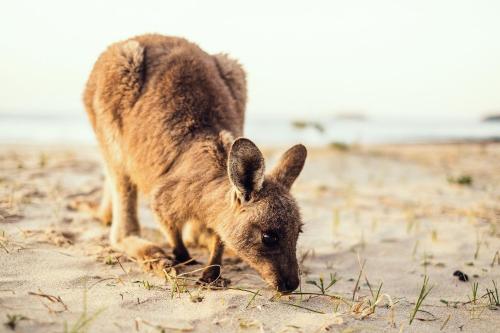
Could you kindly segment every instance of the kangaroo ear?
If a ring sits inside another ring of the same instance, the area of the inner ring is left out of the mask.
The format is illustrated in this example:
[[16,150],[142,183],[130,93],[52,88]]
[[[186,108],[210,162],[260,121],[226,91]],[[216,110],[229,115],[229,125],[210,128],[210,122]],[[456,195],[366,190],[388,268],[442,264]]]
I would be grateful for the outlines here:
[[272,169],[271,175],[276,181],[282,184],[285,188],[290,189],[295,180],[298,176],[302,170],[307,156],[307,151],[304,145],[299,144],[294,146],[285,152],[276,166]]
[[233,142],[230,150],[228,160],[228,174],[231,182],[243,196],[246,201],[250,200],[252,194],[257,192],[262,188],[262,184],[264,180],[264,170],[265,168],[263,155],[254,143],[248,139],[244,138],[239,138]]

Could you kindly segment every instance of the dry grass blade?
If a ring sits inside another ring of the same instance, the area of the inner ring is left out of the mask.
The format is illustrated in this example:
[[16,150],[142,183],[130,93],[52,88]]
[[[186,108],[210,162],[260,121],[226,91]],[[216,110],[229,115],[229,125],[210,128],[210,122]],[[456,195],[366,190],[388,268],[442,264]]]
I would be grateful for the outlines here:
[[500,265],[500,251],[496,251],[491,263],[490,266],[493,267],[495,266],[495,262],[497,265]]
[[58,303],[62,305],[64,310],[62,311],[68,310],[68,309],[67,305],[63,302],[60,296],[55,296],[43,293],[43,292],[39,290],[39,293],[32,292],[28,292],[29,296],[30,295],[41,297],[47,299],[52,303]]
[[6,253],[11,253],[9,251],[2,241],[0,241],[0,246],[4,249]]
[[[359,287],[359,283],[364,270],[365,264],[366,264],[366,260],[365,260],[361,263],[360,264],[360,270],[358,276],[353,292],[352,297],[352,301],[356,300],[355,299],[355,296]],[[358,263],[359,261],[359,256],[358,258]]]
[[324,312],[310,308],[301,305],[285,302],[279,302],[279,303],[287,305],[298,308],[304,309],[308,311],[320,314],[325,314]]
[[154,328],[161,332],[165,332],[167,330],[172,330],[178,332],[189,332],[194,330],[194,327],[191,326],[183,327],[167,326],[163,324],[162,325],[149,322],[139,317],[138,316],[135,320],[136,331],[140,331],[140,327],[139,324],[142,324],[152,328]]
[[196,260],[193,258],[192,258],[188,260],[177,264],[171,267],[176,268],[180,267],[185,266],[194,261]]
[[444,329],[449,321],[451,317],[451,314],[449,314],[445,321],[443,323],[441,327],[440,328],[441,331],[444,330]]
[[123,283],[123,281],[119,278],[115,277],[111,277],[109,278],[105,278],[98,280],[88,287],[89,291],[91,289],[98,284],[105,281],[115,280],[115,281]]
[[346,301],[343,297],[337,295],[329,294],[325,293],[325,294],[310,292],[293,292],[288,294],[289,295],[309,296],[322,297],[326,297],[332,300],[336,300],[341,302],[345,304],[346,305],[350,306],[351,304]]
[[116,260],[119,265],[124,273],[128,276],[129,275],[128,273],[124,268],[122,264],[119,259],[119,257],[115,257]]
[[[201,268],[196,269],[186,272],[182,273],[177,275],[177,277],[187,276],[194,273],[198,272],[203,271],[208,268],[213,267],[223,267],[220,265],[213,264],[215,265],[208,265]],[[220,272],[218,277],[219,278],[220,276]]]
[[261,295],[260,292],[260,290],[256,291],[258,292],[253,293],[253,295],[250,299],[246,306],[245,305],[245,309],[247,309],[255,299],[257,296]]

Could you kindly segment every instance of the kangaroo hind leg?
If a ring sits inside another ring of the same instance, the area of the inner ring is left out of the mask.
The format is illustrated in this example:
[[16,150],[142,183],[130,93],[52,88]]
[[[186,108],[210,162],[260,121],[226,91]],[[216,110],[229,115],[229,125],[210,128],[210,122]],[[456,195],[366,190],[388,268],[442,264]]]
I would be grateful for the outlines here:
[[140,232],[140,227],[137,214],[137,188],[126,174],[116,172],[110,176],[112,207],[112,222],[110,234],[110,241],[112,246],[118,250],[137,260],[143,267],[147,271],[151,271],[163,277],[165,271],[169,272],[173,270],[173,259],[165,253],[163,249],[156,244],[141,237]]

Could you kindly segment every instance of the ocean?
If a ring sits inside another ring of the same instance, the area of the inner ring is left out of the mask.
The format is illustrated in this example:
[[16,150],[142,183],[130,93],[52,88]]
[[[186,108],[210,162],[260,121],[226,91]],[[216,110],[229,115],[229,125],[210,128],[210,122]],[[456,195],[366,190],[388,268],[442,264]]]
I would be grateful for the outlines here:
[[[274,117],[248,116],[245,125],[245,135],[261,145],[286,145],[300,142],[306,144],[317,146],[325,145],[335,142],[365,144],[390,143],[427,143],[472,140],[500,139],[500,122],[483,122],[479,119],[467,118],[455,118],[383,117],[364,120],[338,119],[334,117],[304,118],[289,119]],[[8,113],[0,113],[0,143],[7,144],[11,143],[28,144],[96,144],[92,130],[84,112],[80,113],[74,112],[52,114]]]

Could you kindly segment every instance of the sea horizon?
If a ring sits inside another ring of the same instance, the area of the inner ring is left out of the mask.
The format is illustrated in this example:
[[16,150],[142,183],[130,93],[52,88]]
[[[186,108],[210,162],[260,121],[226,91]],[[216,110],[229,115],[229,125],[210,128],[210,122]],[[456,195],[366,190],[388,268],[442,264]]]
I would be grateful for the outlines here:
[[[245,135],[261,145],[284,145],[299,142],[315,146],[324,146],[335,142],[349,144],[385,144],[430,143],[500,140],[500,122],[486,122],[478,117],[443,117],[415,116],[410,118],[406,116],[384,116],[360,118],[339,117],[335,115],[307,116],[292,116],[248,114],[245,123]],[[0,144],[55,144],[59,143],[72,144],[96,144],[95,138],[85,112],[51,113],[25,112],[0,112]]]

